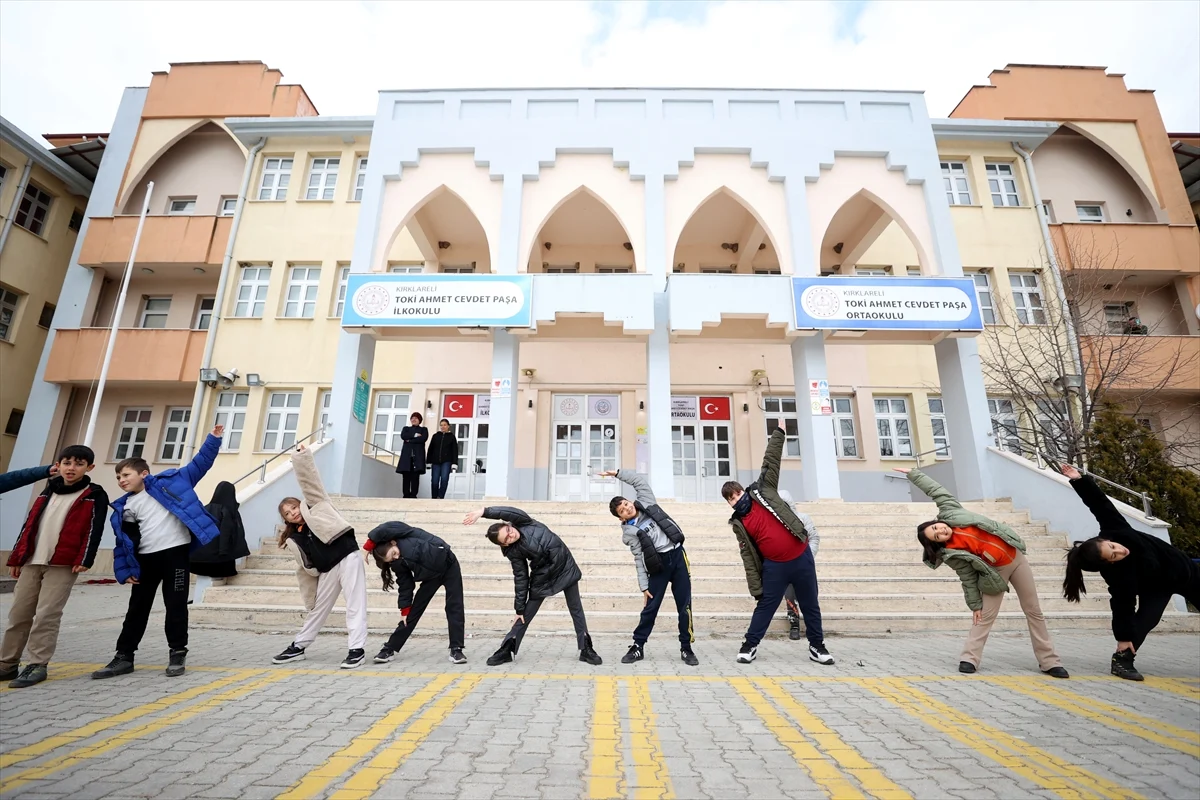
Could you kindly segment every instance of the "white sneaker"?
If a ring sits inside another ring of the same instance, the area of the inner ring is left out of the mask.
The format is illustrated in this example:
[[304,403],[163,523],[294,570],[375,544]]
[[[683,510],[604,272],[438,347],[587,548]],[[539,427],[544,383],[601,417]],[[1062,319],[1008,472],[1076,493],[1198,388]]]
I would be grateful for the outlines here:
[[757,646],[751,646],[743,644],[736,659],[738,663],[750,663],[756,659],[757,650]]
[[825,665],[834,665],[834,659],[828,652],[824,645],[815,646],[810,644],[809,647],[810,660]]

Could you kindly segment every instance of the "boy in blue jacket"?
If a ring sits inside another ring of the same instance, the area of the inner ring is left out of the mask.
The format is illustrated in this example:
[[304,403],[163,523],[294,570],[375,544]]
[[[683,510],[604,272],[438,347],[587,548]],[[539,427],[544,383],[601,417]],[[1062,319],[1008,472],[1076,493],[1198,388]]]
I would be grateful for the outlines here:
[[223,426],[217,424],[191,462],[180,469],[172,469],[150,476],[147,462],[140,458],[127,458],[116,465],[118,485],[127,493],[112,503],[111,523],[115,533],[114,570],[119,584],[132,583],[130,602],[112,662],[92,674],[94,680],[132,673],[135,652],[145,632],[156,592],[161,583],[166,614],[165,627],[169,650],[168,677],[184,675],[188,638],[189,549],[204,545],[220,536],[218,527],[193,489],[212,466],[220,449]]

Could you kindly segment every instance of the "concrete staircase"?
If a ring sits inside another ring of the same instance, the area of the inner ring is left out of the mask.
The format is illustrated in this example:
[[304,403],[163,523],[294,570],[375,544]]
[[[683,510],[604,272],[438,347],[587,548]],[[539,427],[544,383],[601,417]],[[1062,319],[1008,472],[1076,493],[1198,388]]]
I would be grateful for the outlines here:
[[[825,630],[831,634],[876,634],[965,629],[970,623],[958,578],[947,566],[933,572],[922,564],[914,526],[936,514],[932,503],[859,503],[821,502],[800,505],[812,516],[822,536],[817,562]],[[507,560],[484,536],[484,521],[469,528],[460,523],[475,502],[342,497],[335,501],[364,542],[366,532],[384,521],[400,520],[442,536],[455,550],[464,574],[468,635],[490,636],[507,629],[513,617],[512,574]],[[520,507],[555,530],[568,544],[584,574],[581,587],[591,631],[631,633],[644,600],[636,584],[631,553],[620,543],[620,531],[606,504],[522,502]],[[667,508],[685,531],[693,581],[693,617],[696,636],[741,636],[753,610],[726,505],[670,503]],[[304,616],[291,558],[276,547],[268,532],[254,531],[264,538],[239,575],[223,586],[211,587],[190,613],[194,625],[277,631],[297,630]],[[1062,558],[1067,539],[1002,501],[970,504],[971,508],[1009,524],[1024,538],[1037,579],[1042,608],[1054,628],[1108,628],[1110,617],[1103,580],[1095,575],[1083,603],[1069,604],[1061,598]],[[367,568],[370,629],[389,632],[399,620],[395,594],[381,592],[378,572],[372,561]],[[563,600],[558,596],[545,603],[532,632],[568,632],[572,628]],[[1000,630],[1024,630],[1025,622],[1014,594],[1007,598],[996,627]],[[441,634],[446,628],[441,600],[434,599],[417,632]],[[1200,616],[1168,613],[1163,622],[1164,629],[1199,629]],[[667,597],[655,629],[669,638],[675,625],[673,600]],[[345,630],[341,604],[327,622],[326,630]],[[787,630],[782,606],[772,630]]]

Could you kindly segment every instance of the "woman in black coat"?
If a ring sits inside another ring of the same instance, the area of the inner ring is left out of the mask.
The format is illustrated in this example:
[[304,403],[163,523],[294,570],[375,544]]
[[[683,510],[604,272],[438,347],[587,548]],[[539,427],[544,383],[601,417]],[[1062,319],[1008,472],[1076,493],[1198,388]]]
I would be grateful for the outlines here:
[[466,515],[464,525],[472,525],[481,518],[502,520],[488,527],[487,538],[502,548],[502,554],[509,559],[513,571],[516,615],[513,626],[500,647],[488,660],[489,667],[513,661],[525,633],[544,600],[554,594],[563,593],[576,633],[581,662],[599,666],[603,661],[594,649],[588,632],[578,585],[583,575],[566,544],[545,525],[534,520],[521,510],[512,507],[496,506],[484,508]]
[[211,502],[204,508],[216,522],[221,535],[193,551],[189,558],[189,569],[192,574],[214,578],[226,578],[236,575],[236,559],[248,556],[249,552],[234,485],[223,481],[216,486]]
[[1200,607],[1200,565],[1167,542],[1135,530],[1092,479],[1069,465],[1060,470],[1098,521],[1101,529],[1098,536],[1075,544],[1069,552],[1063,588],[1065,597],[1072,602],[1079,602],[1080,594],[1086,592],[1082,571],[1099,572],[1108,585],[1112,615],[1112,630],[1118,646],[1111,663],[1111,673],[1127,680],[1142,681],[1143,677],[1134,666],[1135,655],[1149,633],[1159,622],[1173,595],[1181,594],[1194,606]]
[[422,426],[423,416],[415,411],[410,417],[410,425],[403,428],[401,432],[403,443],[396,472],[403,475],[403,498],[416,498],[419,488],[420,476],[426,471],[426,460],[425,449],[428,438],[428,429]]
[[448,485],[448,481],[452,466],[458,461],[458,443],[448,420],[442,418],[439,422],[439,431],[433,435],[429,443],[427,454],[427,459],[431,473],[431,496],[436,499],[444,499]]

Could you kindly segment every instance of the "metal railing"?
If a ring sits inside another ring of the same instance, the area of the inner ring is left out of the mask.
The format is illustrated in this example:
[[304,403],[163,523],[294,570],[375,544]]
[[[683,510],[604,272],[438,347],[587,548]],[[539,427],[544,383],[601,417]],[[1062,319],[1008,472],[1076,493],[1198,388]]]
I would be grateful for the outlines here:
[[[941,446],[936,448],[916,454],[912,458],[917,461],[919,467],[921,457],[932,454],[942,453],[949,457],[949,450],[948,446]],[[903,475],[898,473],[889,472],[884,475],[885,478],[889,478],[897,480],[908,480],[907,475]]]
[[1140,492],[1107,479],[1090,472],[1084,471],[1082,473],[1089,476],[1094,479],[1132,495],[1141,498],[1143,511],[1147,519],[1154,519],[1150,497],[1147,492]]
[[269,458],[263,460],[262,464],[236,479],[232,481],[235,486],[242,481],[256,473],[259,474],[258,484],[265,484],[267,466],[287,453],[295,446],[308,440],[315,436],[320,436],[316,441],[319,443],[325,441],[324,431],[328,425],[321,425],[315,430],[303,437],[295,441],[293,444],[277,453]]
[[371,449],[372,452],[368,453],[364,452],[364,455],[368,455],[374,458],[378,458],[379,452],[387,453],[389,456],[389,464],[393,467],[397,466],[400,454],[369,441],[364,441],[364,446]]

